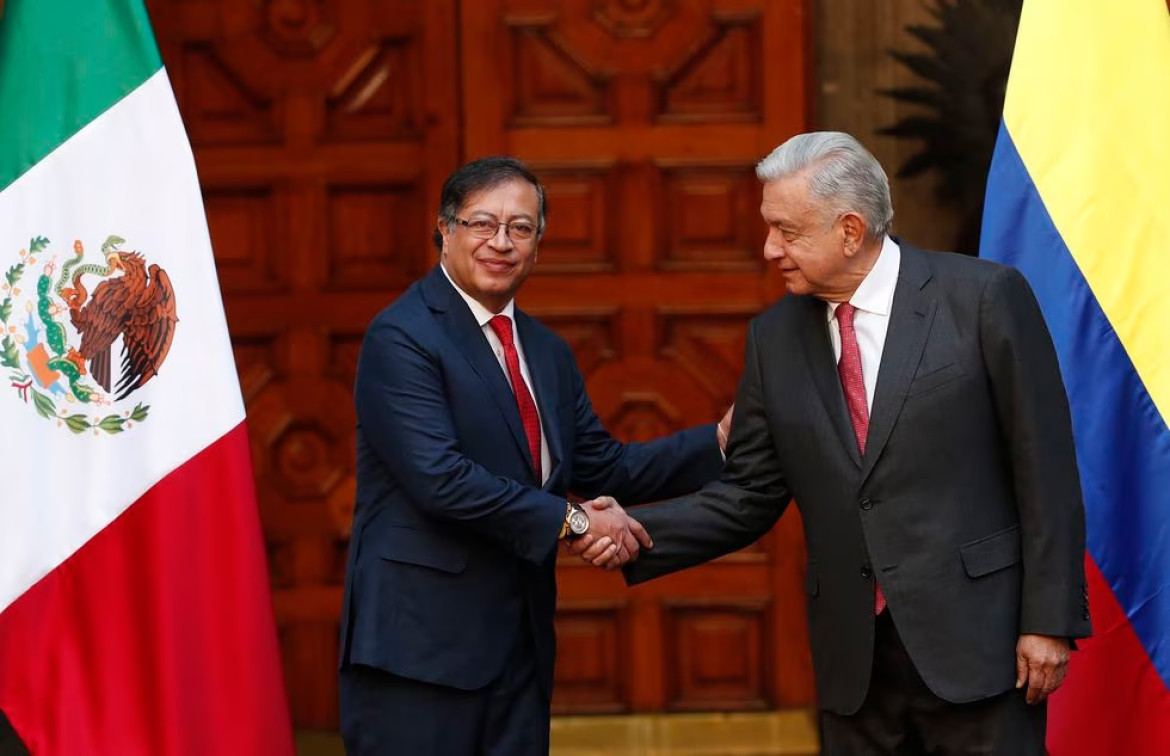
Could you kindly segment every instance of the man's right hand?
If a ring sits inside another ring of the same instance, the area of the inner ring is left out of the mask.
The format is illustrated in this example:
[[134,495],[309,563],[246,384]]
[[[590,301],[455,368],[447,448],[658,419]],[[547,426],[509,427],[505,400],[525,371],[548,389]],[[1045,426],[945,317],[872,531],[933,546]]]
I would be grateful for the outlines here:
[[589,530],[585,534],[571,542],[568,547],[569,553],[580,557],[589,564],[608,570],[613,570],[637,558],[641,548],[652,548],[653,542],[641,524],[627,514],[613,497],[603,496],[581,504],[590,518]]

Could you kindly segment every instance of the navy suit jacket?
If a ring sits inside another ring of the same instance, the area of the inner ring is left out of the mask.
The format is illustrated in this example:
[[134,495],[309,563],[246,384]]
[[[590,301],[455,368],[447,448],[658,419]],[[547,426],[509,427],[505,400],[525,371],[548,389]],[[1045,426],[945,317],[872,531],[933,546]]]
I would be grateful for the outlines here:
[[713,424],[697,427],[648,443],[619,444],[601,427],[568,344],[517,308],[515,316],[551,456],[551,471],[543,487],[535,476],[516,403],[507,378],[471,312],[438,265],[372,321],[361,349],[355,391],[357,418],[357,493],[341,622],[341,665],[363,664],[406,678],[468,690],[478,689],[499,676],[520,630],[529,622],[538,674],[546,694],[551,692],[554,659],[555,561],[568,491],[588,498],[609,493],[624,505],[682,495],[717,477],[722,465]]

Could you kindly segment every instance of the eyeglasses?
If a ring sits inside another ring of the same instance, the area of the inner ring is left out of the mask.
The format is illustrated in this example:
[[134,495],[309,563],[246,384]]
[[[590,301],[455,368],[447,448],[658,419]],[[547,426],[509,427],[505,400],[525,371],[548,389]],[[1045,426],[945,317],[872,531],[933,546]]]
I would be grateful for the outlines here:
[[507,222],[486,218],[461,219],[456,216],[455,221],[467,229],[474,237],[482,239],[490,239],[496,236],[500,227],[504,227],[506,235],[514,242],[522,242],[532,240],[536,233],[536,226],[528,221],[517,221]]

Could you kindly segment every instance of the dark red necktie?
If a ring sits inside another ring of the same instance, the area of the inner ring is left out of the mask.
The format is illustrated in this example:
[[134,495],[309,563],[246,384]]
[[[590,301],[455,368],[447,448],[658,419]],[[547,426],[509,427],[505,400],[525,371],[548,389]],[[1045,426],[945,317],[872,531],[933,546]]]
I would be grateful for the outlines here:
[[[864,455],[868,431],[869,415],[860,351],[854,327],[855,306],[848,303],[843,303],[837,307],[835,314],[839,326],[841,345],[841,355],[838,365],[838,371],[851,421],[857,440],[860,451]],[[886,604],[885,598],[879,584],[875,581],[875,599],[874,606],[875,614],[880,614]]]
[[512,322],[507,316],[497,315],[488,322],[502,344],[508,374],[527,439],[537,481],[542,481],[541,448],[541,431],[539,417],[535,403],[521,372],[519,358],[513,339]]

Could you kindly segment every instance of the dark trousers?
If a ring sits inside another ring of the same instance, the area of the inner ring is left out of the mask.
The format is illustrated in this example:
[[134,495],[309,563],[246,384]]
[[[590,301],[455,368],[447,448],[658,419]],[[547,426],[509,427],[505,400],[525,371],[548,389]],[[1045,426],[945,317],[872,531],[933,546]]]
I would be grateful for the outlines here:
[[501,676],[480,690],[466,691],[403,678],[372,668],[354,664],[340,671],[341,721],[342,734],[348,756],[547,756],[549,749],[550,704],[537,679],[530,636],[524,632]]
[[0,711],[0,756],[28,756],[29,753],[2,711]]
[[848,716],[821,712],[822,753],[826,756],[848,756],[934,754],[944,755],[1032,756],[1045,754],[1046,704],[1027,705],[1024,690],[1013,689],[994,697],[969,703],[955,704],[939,698],[923,682],[901,641],[887,610],[876,619],[874,665],[867,698],[857,713]]

